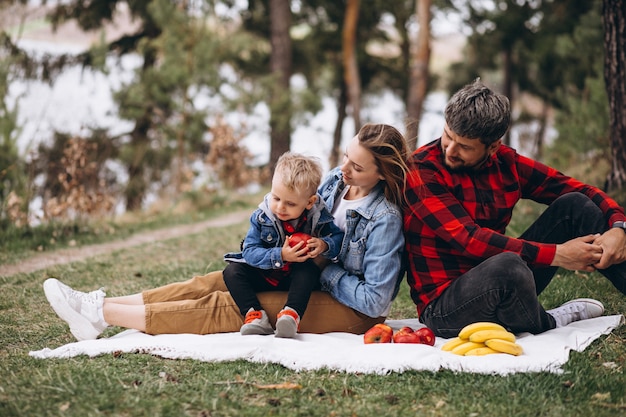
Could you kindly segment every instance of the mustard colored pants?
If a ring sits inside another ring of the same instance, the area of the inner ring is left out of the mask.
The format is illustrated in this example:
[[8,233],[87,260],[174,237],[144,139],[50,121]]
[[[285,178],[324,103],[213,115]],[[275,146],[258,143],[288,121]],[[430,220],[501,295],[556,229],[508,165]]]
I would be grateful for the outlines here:
[[[223,279],[222,271],[215,271],[206,275],[194,277],[186,281],[174,283],[142,292],[144,303],[146,307],[146,334],[178,334],[182,333],[199,334],[208,334],[230,332],[238,332],[243,323],[243,318],[236,304],[228,291]],[[311,333],[346,332],[356,334],[362,334],[375,324],[384,322],[385,317],[371,318],[340,303],[326,292],[314,291],[311,296],[306,312],[300,324],[299,333]],[[265,292],[257,294],[262,306],[267,313],[272,326],[275,326],[276,316],[285,305],[288,292]]]

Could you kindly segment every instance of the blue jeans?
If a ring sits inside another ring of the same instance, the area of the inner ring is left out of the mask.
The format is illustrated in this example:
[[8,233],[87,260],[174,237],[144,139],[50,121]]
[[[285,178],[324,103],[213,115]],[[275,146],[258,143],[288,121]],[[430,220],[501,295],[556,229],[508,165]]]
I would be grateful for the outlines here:
[[[455,337],[464,326],[473,322],[486,321],[499,323],[515,333],[526,332],[537,334],[556,327],[554,318],[544,310],[538,300],[538,295],[548,286],[558,267],[530,268],[516,253],[504,252],[488,259],[459,277],[435,300],[428,305],[419,319],[441,337]],[[574,238],[593,233],[602,233],[607,230],[606,221],[602,212],[588,197],[580,193],[568,193],[555,200],[531,226],[519,237],[525,240],[546,243],[563,243]],[[609,279],[618,290],[626,294],[626,263],[623,263],[598,271]]]

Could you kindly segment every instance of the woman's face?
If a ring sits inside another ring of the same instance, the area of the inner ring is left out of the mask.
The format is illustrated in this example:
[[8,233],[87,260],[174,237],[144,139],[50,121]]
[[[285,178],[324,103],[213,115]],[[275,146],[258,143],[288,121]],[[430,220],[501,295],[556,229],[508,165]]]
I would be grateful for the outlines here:
[[375,159],[371,152],[360,144],[358,137],[357,135],[351,139],[346,148],[341,166],[341,170],[343,177],[343,181],[348,185],[356,187],[373,188],[380,180],[384,179],[380,173],[376,164]]

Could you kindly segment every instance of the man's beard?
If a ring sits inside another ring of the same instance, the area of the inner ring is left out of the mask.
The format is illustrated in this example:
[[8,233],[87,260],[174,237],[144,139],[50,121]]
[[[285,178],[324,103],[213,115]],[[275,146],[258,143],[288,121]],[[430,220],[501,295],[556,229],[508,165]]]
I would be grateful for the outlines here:
[[448,169],[452,172],[475,172],[481,169],[486,162],[491,156],[488,152],[486,152],[484,158],[475,164],[469,166],[464,164],[464,160],[462,164],[455,166],[450,166],[447,161],[446,153],[444,150],[444,163]]

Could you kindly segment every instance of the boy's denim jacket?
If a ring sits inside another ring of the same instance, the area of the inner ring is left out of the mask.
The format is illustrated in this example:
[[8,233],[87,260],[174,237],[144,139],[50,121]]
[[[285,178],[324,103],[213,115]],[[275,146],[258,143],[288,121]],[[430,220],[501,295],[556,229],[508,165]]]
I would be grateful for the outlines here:
[[[369,194],[358,209],[346,211],[346,231],[337,263],[330,264],[323,269],[321,276],[322,289],[328,292],[341,303],[370,317],[386,316],[397,293],[405,270],[403,262],[404,238],[402,226],[402,215],[398,207],[385,198],[382,186],[378,184]],[[337,198],[345,187],[339,167],[335,168],[327,176],[318,190],[331,213]]]
[[[268,270],[273,269],[282,269],[285,263],[282,259],[281,252],[286,236],[280,220],[276,218],[269,208],[268,200],[271,194],[267,194],[264,199],[250,217],[250,226],[242,245],[242,252],[232,252],[225,255],[224,260],[228,262],[243,262],[257,268]],[[333,222],[333,218],[319,195],[315,205],[306,213],[307,220],[300,231],[304,232],[321,239],[328,244],[328,250],[320,255],[335,262],[343,237],[343,231]]]

